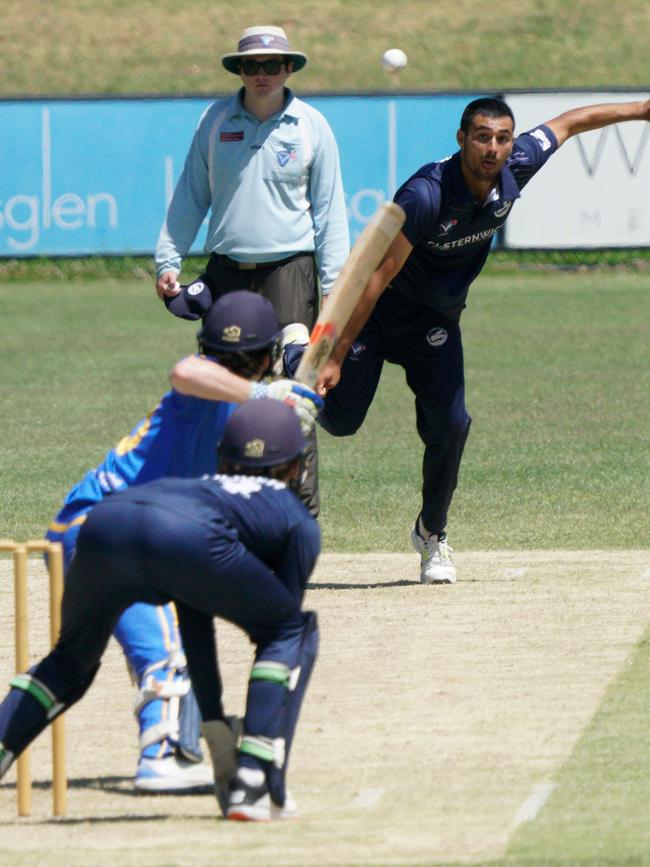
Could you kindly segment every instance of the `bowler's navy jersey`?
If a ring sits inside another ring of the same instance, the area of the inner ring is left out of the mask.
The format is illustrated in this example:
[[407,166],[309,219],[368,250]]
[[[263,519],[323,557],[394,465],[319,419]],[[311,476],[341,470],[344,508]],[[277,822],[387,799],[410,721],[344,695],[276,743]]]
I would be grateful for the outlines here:
[[494,236],[505,222],[521,190],[557,149],[557,140],[548,126],[542,125],[515,138],[512,152],[501,172],[497,186],[486,202],[478,204],[463,179],[459,152],[446,159],[423,166],[400,187],[393,199],[406,211],[406,220],[402,232],[414,248],[400,272],[391,282],[392,288],[423,303],[449,319],[457,322],[464,307],[470,284],[480,272],[487,258]]
[[264,477],[217,475],[198,479],[165,478],[116,493],[95,509],[119,506],[120,502],[133,501],[178,514],[180,523],[188,520],[205,525],[207,538],[224,534],[230,538],[238,538],[245,548],[276,573],[285,584],[303,588],[313,568],[320,549],[320,529],[318,524],[298,498],[283,482]]

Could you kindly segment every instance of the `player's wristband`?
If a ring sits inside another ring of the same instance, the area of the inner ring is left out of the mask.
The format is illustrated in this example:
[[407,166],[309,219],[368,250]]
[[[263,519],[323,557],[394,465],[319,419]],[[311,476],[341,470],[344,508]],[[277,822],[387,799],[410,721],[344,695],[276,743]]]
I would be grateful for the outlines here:
[[301,397],[311,400],[318,410],[322,409],[324,402],[320,396],[312,389],[308,387],[304,387],[299,383],[294,383],[292,387],[292,393],[296,394]]
[[266,396],[268,391],[268,387],[266,384],[259,382],[252,382],[250,390],[249,399],[255,399],[262,398]]

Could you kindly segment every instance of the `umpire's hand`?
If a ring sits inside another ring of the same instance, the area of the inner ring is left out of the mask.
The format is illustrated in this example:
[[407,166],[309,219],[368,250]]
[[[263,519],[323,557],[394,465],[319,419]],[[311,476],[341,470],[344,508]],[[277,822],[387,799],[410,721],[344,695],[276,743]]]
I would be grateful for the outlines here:
[[156,282],[156,290],[158,297],[162,300],[166,297],[171,297],[175,296],[181,291],[181,287],[177,280],[178,274],[173,271],[168,271],[162,273]]

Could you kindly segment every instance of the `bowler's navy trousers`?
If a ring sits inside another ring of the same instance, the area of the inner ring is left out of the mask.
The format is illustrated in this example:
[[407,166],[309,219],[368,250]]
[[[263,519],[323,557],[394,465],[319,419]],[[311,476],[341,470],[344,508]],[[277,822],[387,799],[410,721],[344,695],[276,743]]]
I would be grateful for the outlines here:
[[414,394],[418,432],[424,444],[422,500],[422,520],[428,531],[438,534],[446,527],[448,510],[458,479],[458,471],[471,420],[465,407],[463,351],[459,324],[436,313],[429,307],[390,287],[385,290],[342,365],[340,382],[327,396],[319,421],[324,429],[334,436],[345,436],[355,433],[364,420],[377,388],[385,360],[404,367],[408,385]]

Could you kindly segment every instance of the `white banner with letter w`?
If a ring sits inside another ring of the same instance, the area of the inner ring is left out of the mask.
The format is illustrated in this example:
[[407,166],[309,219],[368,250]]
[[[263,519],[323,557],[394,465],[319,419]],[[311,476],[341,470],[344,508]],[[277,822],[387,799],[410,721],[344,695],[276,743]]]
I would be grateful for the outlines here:
[[[632,121],[575,136],[569,139],[525,188],[506,226],[505,245],[512,248],[558,249],[563,248],[650,247],[650,123]],[[592,104],[644,100],[650,97],[649,93],[563,92],[551,94],[506,94],[505,99],[515,114],[517,132],[523,132],[570,109]]]

